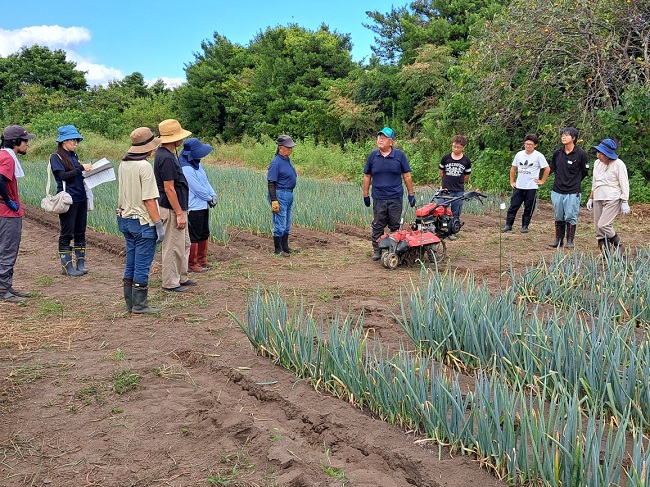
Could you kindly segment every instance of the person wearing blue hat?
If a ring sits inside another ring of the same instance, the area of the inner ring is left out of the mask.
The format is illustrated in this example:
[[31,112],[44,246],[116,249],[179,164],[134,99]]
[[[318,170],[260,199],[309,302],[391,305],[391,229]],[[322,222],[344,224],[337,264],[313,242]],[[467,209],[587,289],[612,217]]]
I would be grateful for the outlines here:
[[[381,256],[381,250],[378,245],[378,240],[382,235],[386,226],[392,231],[396,231],[399,227],[402,214],[404,192],[402,182],[406,185],[409,205],[413,208],[416,204],[409,162],[404,152],[393,147],[394,143],[394,131],[389,127],[385,127],[377,133],[376,148],[368,155],[363,171],[364,175],[363,184],[363,200],[366,207],[370,207],[371,201],[370,194],[372,194],[373,218],[371,226],[371,238],[373,250],[372,260],[379,260]],[[372,185],[372,193],[369,192]]]
[[179,162],[181,166],[189,187],[188,214],[188,227],[191,245],[188,261],[188,270],[192,272],[205,272],[211,267],[207,260],[208,240],[210,235],[209,228],[209,208],[215,207],[219,198],[208,180],[207,175],[201,163],[201,159],[208,155],[213,149],[212,145],[203,144],[198,138],[187,138],[184,143],[179,158]]
[[550,162],[551,172],[555,175],[551,195],[554,212],[555,240],[548,247],[559,248],[563,245],[565,234],[566,240],[564,248],[571,249],[575,246],[574,241],[581,198],[581,183],[588,173],[589,167],[588,155],[582,148],[577,145],[578,131],[575,127],[565,127],[560,132],[562,147],[555,151]]
[[13,283],[14,267],[18,256],[22,232],[23,220],[25,212],[19,196],[17,179],[23,177],[25,173],[17,156],[26,154],[30,139],[37,137],[19,125],[10,125],[4,129],[0,138],[0,302],[23,303],[30,293],[15,289]]
[[[58,249],[63,275],[72,276],[81,276],[89,272],[85,265],[86,255],[86,238],[88,203],[84,182],[83,171],[92,169],[91,164],[84,164],[80,162],[76,150],[83,138],[74,125],[66,125],[58,128],[57,149],[50,157],[49,163],[57,185],[57,192],[65,191],[70,194],[73,202],[66,213],[59,214],[60,230]],[[74,239],[74,249],[70,244]],[[75,256],[75,262],[73,262],[73,249]]]
[[616,152],[618,145],[612,138],[607,138],[591,148],[596,149],[597,159],[594,165],[592,180],[592,188],[586,205],[588,210],[594,210],[594,221],[598,246],[601,251],[618,250],[620,246],[620,238],[613,226],[615,220],[619,213],[626,215],[630,213],[629,201],[629,180],[626,165],[618,156]]

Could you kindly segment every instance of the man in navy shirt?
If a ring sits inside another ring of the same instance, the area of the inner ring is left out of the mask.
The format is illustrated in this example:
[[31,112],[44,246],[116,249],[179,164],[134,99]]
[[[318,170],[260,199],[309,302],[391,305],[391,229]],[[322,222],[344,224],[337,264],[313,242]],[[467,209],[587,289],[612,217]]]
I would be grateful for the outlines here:
[[416,202],[408,159],[402,151],[393,147],[394,141],[394,131],[388,127],[384,127],[377,135],[377,149],[371,152],[367,159],[364,169],[363,192],[363,199],[366,207],[370,207],[370,201],[369,191],[372,183],[373,218],[371,239],[373,247],[372,260],[380,260],[382,251],[378,248],[378,240],[382,235],[386,226],[392,231],[399,229],[403,205],[403,193],[402,178],[406,186],[408,193],[408,200],[411,207],[415,206]]

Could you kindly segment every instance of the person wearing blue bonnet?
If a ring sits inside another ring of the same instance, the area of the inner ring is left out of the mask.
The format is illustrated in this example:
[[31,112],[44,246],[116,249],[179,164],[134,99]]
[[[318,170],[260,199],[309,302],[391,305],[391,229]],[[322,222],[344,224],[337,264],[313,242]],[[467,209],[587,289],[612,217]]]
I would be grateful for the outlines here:
[[207,259],[208,241],[210,236],[209,225],[209,208],[216,207],[218,196],[209,181],[206,173],[201,163],[201,159],[208,155],[214,148],[210,145],[205,144],[196,138],[189,138],[184,142],[183,149],[179,156],[179,162],[181,166],[189,187],[188,216],[188,227],[191,245],[188,261],[188,270],[192,272],[204,272],[210,269],[210,264]]
[[629,198],[629,180],[626,166],[617,153],[618,145],[612,138],[607,138],[591,148],[596,149],[597,159],[594,165],[592,180],[592,189],[586,206],[588,210],[594,210],[594,221],[598,246],[602,252],[615,251],[619,250],[621,245],[619,236],[612,225],[620,212],[625,215],[630,213]]
[[276,153],[269,166],[267,174],[268,198],[271,204],[273,227],[274,253],[279,256],[288,257],[292,252],[288,243],[291,225],[292,209],[294,198],[293,192],[297,182],[297,173],[291,162],[290,157],[296,144],[289,135],[281,135],[276,139],[277,147]]
[[416,204],[410,166],[407,158],[403,151],[393,147],[394,141],[394,131],[389,127],[384,127],[377,135],[376,144],[377,148],[370,153],[366,161],[363,171],[363,202],[366,207],[370,207],[372,194],[373,218],[371,226],[371,240],[373,249],[372,260],[379,260],[381,256],[381,250],[378,245],[378,240],[382,235],[387,225],[391,232],[399,228],[402,213],[404,192],[402,184],[402,178],[407,189],[409,205],[413,208]]
[[[91,164],[84,164],[80,162],[76,150],[83,138],[74,125],[65,125],[58,128],[57,147],[56,151],[51,154],[49,162],[57,185],[57,192],[65,190],[72,198],[73,203],[65,213],[59,214],[60,228],[58,251],[63,275],[72,276],[81,276],[89,272],[85,265],[86,257],[86,238],[88,203],[84,182],[83,171],[92,169]],[[73,261],[73,249],[75,257],[76,265]],[[70,244],[74,240],[74,249]]]

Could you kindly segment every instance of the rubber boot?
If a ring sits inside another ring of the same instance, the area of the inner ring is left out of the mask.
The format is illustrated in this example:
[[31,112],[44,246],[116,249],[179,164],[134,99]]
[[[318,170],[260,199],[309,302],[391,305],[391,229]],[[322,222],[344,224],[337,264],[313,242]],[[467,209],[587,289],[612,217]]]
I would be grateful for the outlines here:
[[84,274],[88,273],[88,269],[86,268],[85,263],[86,247],[74,247],[74,251],[76,263],[76,269]]
[[382,251],[377,246],[373,246],[373,252],[372,257],[371,257],[373,261],[377,261],[381,259],[382,255]]
[[74,276],[75,277],[85,275],[80,271],[74,268],[72,258],[72,251],[60,251],[59,253],[62,269],[62,275]]
[[198,265],[208,270],[211,266],[207,259],[208,247],[208,239],[197,242],[198,247],[197,256],[197,261]]
[[601,238],[597,239],[599,251],[604,252],[606,249],[605,244],[605,240],[604,238]]
[[608,239],[606,239],[606,245],[614,252],[619,252],[622,250],[622,246],[620,242],[620,238],[616,233],[612,238]]
[[128,313],[132,313],[133,301],[132,291],[133,289],[133,280],[131,279],[123,278],[123,285],[124,297],[126,305],[126,309]]
[[191,243],[189,256],[188,263],[188,270],[191,272],[204,272],[208,270],[200,266],[199,266],[197,261],[198,257],[198,243]]
[[566,224],[566,241],[565,248],[569,249],[573,249],[575,247],[574,243],[574,239],[577,225],[570,224]]
[[133,304],[132,309],[132,313],[137,314],[151,314],[158,313],[161,311],[159,309],[153,308],[148,305],[148,287],[147,283],[140,283],[134,282],[132,290],[132,300]]
[[566,223],[565,221],[555,221],[555,241],[547,246],[557,248],[561,246],[564,240],[565,233]]
[[281,243],[281,245],[283,252],[288,253],[288,254],[295,253],[295,251],[289,248],[288,239],[289,241],[289,234],[287,233],[282,236]]
[[290,255],[282,250],[282,237],[278,237],[274,236],[273,238],[274,242],[274,253],[277,255],[284,257],[288,257]]

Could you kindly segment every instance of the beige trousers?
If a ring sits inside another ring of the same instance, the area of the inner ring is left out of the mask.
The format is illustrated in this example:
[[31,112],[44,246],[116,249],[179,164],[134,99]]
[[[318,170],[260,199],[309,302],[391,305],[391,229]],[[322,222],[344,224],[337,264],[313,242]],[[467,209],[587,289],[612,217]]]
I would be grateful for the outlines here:
[[[182,283],[188,280],[188,261],[191,244],[187,224],[183,230],[178,228],[176,215],[173,210],[160,207],[160,214],[165,231],[165,237],[162,244],[162,288],[173,288],[178,287]],[[186,217],[188,212],[184,212]]]
[[614,221],[620,212],[621,200],[617,199],[618,200],[601,200],[593,201],[594,220],[597,239],[613,238],[616,232],[613,226]]

